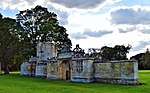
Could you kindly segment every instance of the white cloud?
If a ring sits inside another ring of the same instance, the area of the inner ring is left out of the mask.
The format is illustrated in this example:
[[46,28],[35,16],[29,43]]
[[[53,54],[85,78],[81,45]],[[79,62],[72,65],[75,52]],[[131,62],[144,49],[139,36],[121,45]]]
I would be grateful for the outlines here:
[[71,38],[79,40],[77,39],[87,39],[89,37],[95,37],[99,38],[105,35],[110,34],[113,32],[111,31],[92,31],[91,29],[87,28],[87,30],[86,28],[82,34],[81,32],[71,33],[70,37],[71,35]]
[[142,33],[140,34],[150,34],[150,25],[145,25],[141,24],[135,25],[129,25],[126,24],[122,25],[118,25],[115,27],[119,29],[117,30],[121,33],[126,33],[131,32],[136,30],[137,31]]
[[92,30],[88,28],[84,30],[83,34],[91,37],[101,37],[107,34],[111,34],[113,32],[111,31],[92,31]]
[[52,5],[50,1],[44,0],[3,0],[5,1],[0,1],[0,8],[6,9],[7,8],[12,9],[10,10],[18,9],[19,11],[28,9],[33,8],[38,5],[40,5],[44,7],[48,8],[49,11],[54,12],[58,15],[58,18],[60,25],[64,25],[68,24],[68,19],[69,13],[66,11],[61,10],[59,7],[54,6],[55,4]]
[[70,36],[72,39],[77,39],[75,40],[83,39],[87,39],[87,36],[80,32],[76,32],[78,33],[71,33]]
[[85,9],[92,9],[100,6],[104,6],[108,4],[111,4],[122,1],[120,0],[74,0],[76,1],[68,0],[50,0],[51,2],[59,4],[68,8],[72,8]]
[[150,7],[149,7],[133,6],[131,7],[119,7],[112,9],[110,13],[111,19],[111,23],[114,24],[118,25],[119,24],[128,24],[132,25],[143,24],[150,24],[150,11],[149,9]]
[[68,27],[68,31],[69,29],[71,33],[74,32],[81,32],[83,33],[85,29],[86,29],[88,28],[94,32],[95,31],[100,31],[98,30],[103,31],[101,30],[106,31],[111,31],[115,29],[112,25],[111,27],[111,23],[109,21],[108,19],[107,21],[108,17],[107,19],[108,15],[106,14],[100,14],[100,13],[96,15],[88,13],[84,14],[83,14],[79,12],[75,11],[75,12],[70,13],[68,20],[69,21],[68,25],[67,29]]
[[20,10],[30,8],[34,6],[35,6],[36,0],[34,3],[34,0],[2,0],[4,1],[0,1],[0,4],[1,8],[5,9],[8,8],[12,9],[12,10],[16,8],[16,9]]
[[139,41],[137,46],[133,47],[134,48],[130,51],[136,51],[143,50],[144,48],[144,51],[147,47],[145,46],[150,45],[150,41]]
[[95,8],[96,7],[100,4],[104,3],[106,0],[74,0],[76,1],[68,0],[49,0],[55,3],[57,3],[69,8],[75,8],[84,9],[93,8],[94,7]]
[[[64,26],[67,30],[67,32],[73,43],[73,47],[75,47],[75,44],[80,44],[81,48],[89,48],[94,47],[99,48],[103,46],[112,46],[126,44],[124,45],[130,44],[134,47],[131,49],[131,53],[128,55],[134,55],[132,54],[138,53],[142,51],[146,48],[150,47],[150,43],[148,43],[150,39],[150,8],[148,5],[147,7],[141,6],[121,6],[115,7],[115,4],[124,0],[76,0],[72,2],[71,1],[73,0],[0,0],[0,8],[6,9],[6,8],[22,10],[33,8],[37,5],[40,5],[44,7],[48,8],[49,11],[51,11],[55,12],[58,16],[58,17],[60,24]],[[102,12],[102,11],[106,11],[107,12]],[[112,9],[110,10],[107,9]]]

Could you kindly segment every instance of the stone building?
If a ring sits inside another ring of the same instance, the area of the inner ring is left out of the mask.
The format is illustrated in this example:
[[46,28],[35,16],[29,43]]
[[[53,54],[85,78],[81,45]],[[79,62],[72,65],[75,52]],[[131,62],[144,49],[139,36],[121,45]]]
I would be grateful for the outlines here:
[[37,45],[37,58],[30,58],[29,62],[24,62],[21,66],[21,75],[26,75],[38,77],[44,77],[51,80],[69,80],[75,82],[86,82],[84,83],[93,82],[111,83],[124,84],[138,84],[138,62],[129,60],[106,61],[104,61],[100,59],[96,59],[93,57],[85,56],[84,50],[79,47],[79,45],[78,45],[71,51],[64,51],[57,53],[55,46],[51,43],[41,43]]

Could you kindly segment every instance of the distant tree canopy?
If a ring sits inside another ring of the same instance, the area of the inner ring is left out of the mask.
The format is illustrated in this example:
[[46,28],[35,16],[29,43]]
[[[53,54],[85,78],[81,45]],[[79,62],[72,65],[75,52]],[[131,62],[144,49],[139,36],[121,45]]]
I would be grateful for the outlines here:
[[131,57],[130,59],[134,59],[138,61],[138,67],[140,70],[149,69],[150,69],[150,52],[148,48],[145,53],[140,53],[136,55]]
[[150,69],[150,52],[148,48],[145,53],[141,58],[143,67],[145,68],[143,69]]
[[140,53],[135,55],[129,58],[132,60],[137,60],[138,62],[138,69],[142,70],[143,69],[144,69],[142,61],[142,56],[146,55],[144,54],[146,53]]
[[129,51],[131,48],[131,46],[130,45],[126,46],[122,45],[117,45],[114,47],[109,47],[105,46],[101,48],[101,55],[102,59],[109,60],[126,60],[127,58],[127,53],[129,53]]
[[57,19],[57,15],[54,13],[48,11],[47,8],[46,8],[39,6],[34,7],[36,8],[28,9],[23,11],[19,11],[21,12],[15,16],[17,16],[17,21],[22,27],[21,37],[24,41],[25,40],[31,44],[33,48],[33,56],[36,56],[36,46],[38,42],[48,42],[46,41],[54,42],[55,44],[58,48],[58,50],[62,49],[62,47],[65,43],[66,44],[68,45],[68,49],[71,49],[72,44],[70,39],[68,37],[68,33],[67,35],[66,30],[63,26],[59,26],[58,20]]

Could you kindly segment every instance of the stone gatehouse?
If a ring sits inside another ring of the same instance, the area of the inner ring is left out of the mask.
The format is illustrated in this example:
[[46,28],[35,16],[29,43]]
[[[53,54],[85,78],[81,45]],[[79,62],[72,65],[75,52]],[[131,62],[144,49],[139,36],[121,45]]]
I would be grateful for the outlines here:
[[72,51],[62,52],[58,53],[53,43],[47,42],[45,43],[39,43],[37,46],[37,58],[31,57],[29,61],[27,62],[22,63],[21,68],[21,75],[25,75],[39,77],[45,77],[46,79],[55,80],[69,80],[75,82],[86,82],[84,83],[93,82],[111,83],[122,84],[138,84],[138,63],[137,61],[129,60],[123,60],[109,61],[105,61],[100,59],[96,59],[93,57],[86,56],[83,49],[80,48],[78,44]]

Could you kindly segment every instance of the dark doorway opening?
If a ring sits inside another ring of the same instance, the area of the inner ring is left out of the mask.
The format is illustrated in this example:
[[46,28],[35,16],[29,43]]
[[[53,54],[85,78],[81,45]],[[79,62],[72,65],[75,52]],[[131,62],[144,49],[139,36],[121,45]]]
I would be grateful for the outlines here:
[[70,71],[68,70],[66,70],[66,80],[70,80]]

